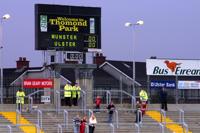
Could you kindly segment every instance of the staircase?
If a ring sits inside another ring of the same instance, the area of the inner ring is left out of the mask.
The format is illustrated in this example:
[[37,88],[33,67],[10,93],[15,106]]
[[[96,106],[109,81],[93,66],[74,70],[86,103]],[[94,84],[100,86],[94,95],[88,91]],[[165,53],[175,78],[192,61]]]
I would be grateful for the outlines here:
[[[72,120],[78,113],[81,118],[86,115],[88,120],[89,114],[88,110],[85,114],[82,112],[78,111],[78,107],[61,107],[64,109],[68,109],[68,124],[69,122],[68,128],[65,128],[63,124],[64,124],[64,116],[63,111],[59,112],[58,114],[54,111],[52,111],[53,106],[49,106],[45,105],[45,111],[42,111],[42,126],[44,133],[57,133],[57,126],[58,124],[62,124],[63,129],[63,133],[73,133],[73,124]],[[114,113],[113,118],[114,132],[117,133],[130,133],[137,132],[137,128],[135,125],[135,115],[134,111],[128,110],[126,110],[119,105],[116,105],[116,109],[118,110],[118,114],[119,118],[118,129],[117,127],[116,118]],[[159,110],[158,106],[153,105],[149,105],[149,110],[143,118],[143,122],[140,126],[140,133],[160,133],[161,131],[159,124],[160,120],[161,120],[159,112],[157,113],[159,114],[150,115],[149,112],[152,113],[151,111]],[[185,110],[188,108],[184,108],[185,112],[185,122],[188,124],[190,132],[195,133],[199,133],[200,131],[200,110],[195,110],[197,111],[191,110]],[[97,117],[97,122],[98,122],[95,129],[95,133],[111,133],[113,132],[113,128],[108,122],[107,124],[107,119],[108,115],[106,110],[104,110],[99,113],[95,113],[96,119]],[[11,125],[12,127],[12,132],[17,133],[21,133],[25,132],[22,128],[15,126],[15,121],[16,117],[17,116],[13,115],[13,120],[10,118],[5,117],[5,114],[1,113],[0,114],[0,125]],[[167,122],[179,123],[179,114],[178,110],[174,108],[177,105],[169,105],[169,111],[166,112],[166,116],[171,120],[167,120]],[[35,111],[31,112],[23,112],[22,115],[23,118],[33,124],[37,124],[37,113],[38,112]],[[170,130],[169,125],[167,125],[167,128],[164,128],[165,133],[183,133],[184,131],[180,124],[176,125],[173,125]],[[14,105],[4,105],[2,109],[1,105],[0,106],[0,111],[3,112],[7,112],[12,110],[12,111],[16,110]],[[8,132],[8,128],[5,126],[0,126],[0,132]],[[178,130],[180,131],[174,130],[171,129],[177,129],[177,127],[182,129]],[[195,105],[189,105],[190,108]],[[180,127],[177,126],[179,125]],[[32,132],[27,132],[30,133]]]

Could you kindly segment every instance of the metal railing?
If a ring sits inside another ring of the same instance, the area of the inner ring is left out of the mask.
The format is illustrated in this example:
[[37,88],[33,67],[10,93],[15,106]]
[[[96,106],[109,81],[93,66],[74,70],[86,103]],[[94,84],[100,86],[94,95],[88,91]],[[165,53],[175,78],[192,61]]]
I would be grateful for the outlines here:
[[[110,93],[119,92],[120,92],[125,95],[131,98],[131,107],[132,109],[135,108],[136,102],[136,97],[133,96],[125,91],[121,90],[95,90],[87,91],[85,92],[84,90],[80,90],[82,98],[82,101],[81,108],[86,110],[87,102],[87,98],[86,98],[88,93],[93,92],[105,92],[106,94],[106,104],[109,104],[110,103],[112,98],[112,94]],[[34,102],[33,96],[39,93],[44,92],[42,93],[47,92],[56,93],[54,99],[56,99],[55,103],[55,107],[57,111],[58,112],[59,112],[61,107],[60,108],[61,102],[60,103],[61,99],[61,94],[65,92],[63,91],[67,91],[65,90],[55,90],[57,91],[51,90],[47,90],[43,89],[45,90],[38,90],[32,93],[25,97],[28,97],[28,107],[29,111],[32,111],[33,107],[33,100]],[[71,91],[70,89],[69,91]],[[51,99],[53,99],[52,97]]]
[[135,97],[127,92],[122,90],[110,90],[111,94],[113,93],[111,92],[120,92],[130,97],[131,99],[131,107],[132,109],[135,108],[136,102],[136,97]]
[[160,128],[160,132],[163,133],[165,132],[164,125],[161,123],[159,123]]
[[60,93],[57,89],[56,91],[56,112],[57,114],[60,110]]
[[135,128],[137,129],[137,133],[140,133],[140,127],[138,123],[135,123]]
[[114,112],[115,110],[115,116],[116,126],[118,129],[119,125],[119,117],[118,119],[119,115],[118,112],[115,108]]
[[[188,125],[184,122],[182,126],[183,126],[183,133],[187,133],[188,133],[189,129],[188,130]],[[187,132],[185,132],[185,131],[186,131]]]
[[63,133],[62,125],[60,124],[58,124],[57,127],[57,133]]
[[[83,90],[78,90],[76,91],[80,91],[83,99],[82,102],[81,107],[82,109],[86,109],[87,101],[86,96],[86,92]],[[64,93],[66,91],[73,91],[71,90],[60,90],[60,94],[62,91]]]
[[183,124],[184,122],[185,124],[184,115],[184,110],[183,109],[179,109],[179,122]]
[[[61,99],[61,92],[64,93],[64,91],[68,91],[66,90],[55,90],[57,91],[51,90],[38,90],[32,93],[27,96],[28,98],[28,107],[29,111],[32,111],[33,107],[33,100],[34,102],[33,97],[34,95],[42,92],[49,92],[56,93],[55,97],[56,99],[55,107],[58,114],[58,111],[59,113],[61,106],[60,108],[61,102],[60,103]],[[83,99],[82,102],[82,109],[86,109],[87,101],[86,96],[86,92],[83,90],[77,90],[80,91]],[[71,91],[70,89],[69,91]]]
[[115,129],[113,124],[111,122],[110,125],[112,129],[112,133],[115,133]]
[[161,116],[161,120],[160,120],[163,125],[166,125],[166,111],[162,109],[160,111]]
[[38,109],[37,112],[37,123],[40,129],[42,129],[42,111]]
[[16,111],[16,125],[20,124],[21,113],[17,108]]
[[86,94],[91,93],[93,93],[94,96],[94,92],[106,93],[106,104],[109,104],[111,101],[111,94],[109,90],[88,90],[87,89]]
[[67,128],[68,128],[68,118],[69,120],[68,116],[69,118],[68,111],[66,110],[64,110],[64,127]]
[[8,128],[8,133],[12,133],[12,127],[9,125],[0,125],[0,127],[3,127]]

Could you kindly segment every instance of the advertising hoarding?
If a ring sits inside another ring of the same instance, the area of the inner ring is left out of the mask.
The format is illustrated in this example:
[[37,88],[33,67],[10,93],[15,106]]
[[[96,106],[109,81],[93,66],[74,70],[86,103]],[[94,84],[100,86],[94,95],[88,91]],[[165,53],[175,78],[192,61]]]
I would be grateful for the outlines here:
[[146,69],[147,75],[151,75],[172,76],[200,76],[200,60],[179,60],[161,59],[147,59],[146,62]]
[[54,84],[53,79],[24,79],[23,84],[23,88],[53,88]]
[[178,89],[200,89],[200,81],[178,81]]
[[164,88],[162,87],[167,88],[175,89],[176,87],[176,82],[174,81],[167,81],[153,80],[155,81],[151,81],[150,84],[150,88]]

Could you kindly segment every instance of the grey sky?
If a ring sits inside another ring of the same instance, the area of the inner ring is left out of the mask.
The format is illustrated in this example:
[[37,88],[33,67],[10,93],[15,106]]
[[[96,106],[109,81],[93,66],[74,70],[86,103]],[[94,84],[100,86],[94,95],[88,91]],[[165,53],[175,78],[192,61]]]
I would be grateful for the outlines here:
[[[143,61],[151,56],[156,56],[160,58],[200,59],[200,54],[199,50],[200,46],[200,0],[0,0],[0,15],[7,13],[11,14],[11,19],[2,23],[3,31],[3,63],[4,67],[15,67],[15,62],[20,56],[25,57],[30,61],[30,66],[42,66],[42,55],[40,51],[34,51],[34,3],[58,4],[81,6],[87,6],[102,7],[102,50],[107,59],[118,60],[125,60],[129,61],[134,59],[138,61]],[[124,23],[128,21],[135,22],[140,19],[144,21],[144,25],[135,27],[134,29],[124,27]],[[135,51],[134,58],[133,57],[133,46]]]

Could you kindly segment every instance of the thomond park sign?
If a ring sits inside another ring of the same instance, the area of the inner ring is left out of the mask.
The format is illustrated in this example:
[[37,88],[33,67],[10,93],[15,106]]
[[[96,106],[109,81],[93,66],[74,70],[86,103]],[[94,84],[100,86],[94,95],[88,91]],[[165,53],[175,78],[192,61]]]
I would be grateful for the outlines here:
[[179,60],[161,59],[147,59],[146,62],[146,67],[147,75],[154,75],[171,76],[200,76],[200,60]]
[[40,4],[36,4],[35,7],[35,49],[38,50],[47,50],[70,51],[80,51],[78,52],[88,51],[88,49],[101,49],[101,8],[97,7],[90,7],[74,6],[58,5]]

